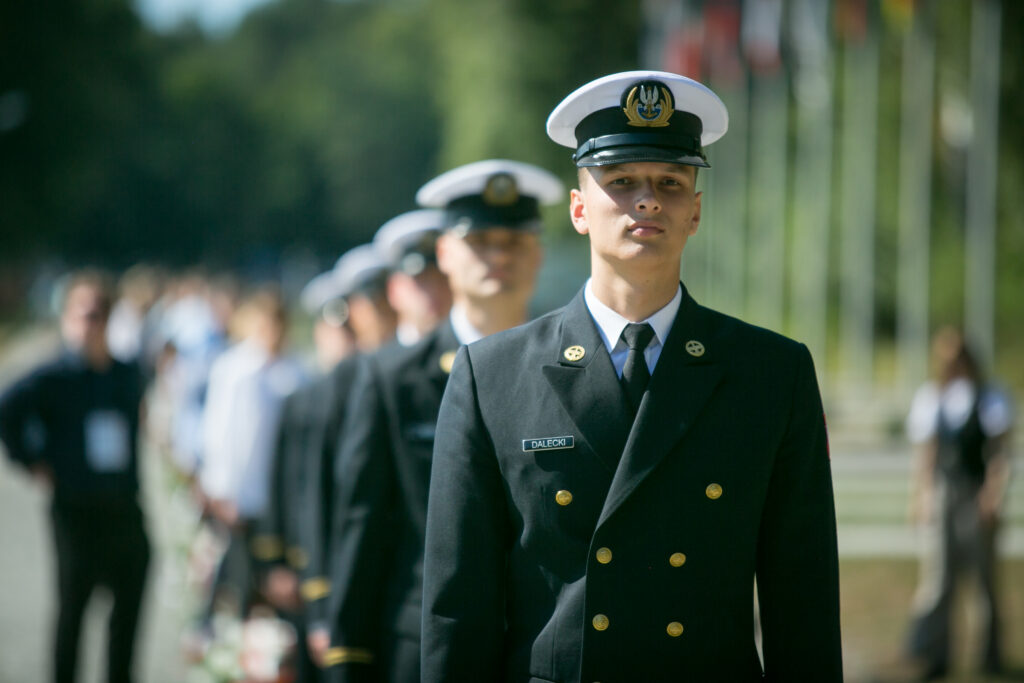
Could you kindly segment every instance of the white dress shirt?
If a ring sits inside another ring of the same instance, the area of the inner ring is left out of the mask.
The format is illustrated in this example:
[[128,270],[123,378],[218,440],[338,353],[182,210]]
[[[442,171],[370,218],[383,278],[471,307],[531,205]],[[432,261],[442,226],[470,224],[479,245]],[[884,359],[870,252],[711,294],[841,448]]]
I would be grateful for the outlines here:
[[979,398],[977,385],[965,378],[957,378],[941,388],[936,382],[929,382],[919,388],[912,401],[906,424],[907,437],[914,445],[926,442],[937,434],[940,416],[950,428],[959,429],[969,418],[977,398],[980,424],[985,435],[990,438],[997,437],[1009,431],[1013,422],[1013,409],[1009,398],[1001,391],[993,387],[983,387]]
[[[586,305],[597,326],[608,351],[617,374],[621,378],[629,350],[621,335],[627,324],[634,322],[625,318],[599,300],[593,291],[592,282],[588,278],[584,290],[584,297]],[[650,324],[656,334],[645,349],[644,356],[648,368],[652,375],[681,304],[682,296],[682,287],[677,285],[676,294],[669,303],[646,319],[638,322]]]
[[297,389],[303,378],[302,366],[290,359],[270,356],[254,344],[243,342],[230,348],[217,358],[211,369],[207,399],[203,416],[203,452],[199,480],[204,491],[210,498],[234,501],[241,518],[258,518],[265,510],[268,499],[270,469],[282,404],[287,395]]
[[456,338],[461,345],[467,345],[481,339],[486,336],[472,325],[464,311],[459,306],[453,306],[450,313],[450,321]]

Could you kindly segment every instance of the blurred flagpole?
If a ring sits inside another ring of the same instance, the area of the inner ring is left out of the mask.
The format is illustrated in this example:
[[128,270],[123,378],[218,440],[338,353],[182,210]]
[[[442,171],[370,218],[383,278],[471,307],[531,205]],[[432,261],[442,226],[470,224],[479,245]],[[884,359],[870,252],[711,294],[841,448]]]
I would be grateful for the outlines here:
[[996,261],[996,202],[997,182],[1001,9],[1000,0],[975,0],[972,4],[971,31],[971,103],[973,114],[973,135],[967,151],[965,263],[965,329],[967,336],[986,364],[991,364],[994,358]]
[[864,0],[847,0],[843,5],[843,14],[837,18],[837,27],[844,38],[842,116],[839,157],[840,162],[839,229],[840,306],[839,325],[840,375],[845,385],[861,390],[870,388],[873,378],[874,346],[874,288],[875,284],[874,251],[876,224],[876,204],[879,59],[878,32],[867,12]]
[[793,210],[792,218],[790,283],[791,287],[790,325],[796,338],[806,343],[814,356],[820,377],[826,377],[826,342],[832,163],[833,101],[832,61],[828,27],[829,3],[812,0],[793,0],[791,20],[795,57],[795,86],[797,117]]
[[918,12],[904,36],[899,164],[899,231],[896,332],[899,358],[898,383],[902,390],[908,392],[926,376],[928,352],[931,182],[932,174],[932,127],[935,67],[934,40],[931,27],[922,12]]
[[788,99],[787,80],[782,66],[779,48],[783,8],[781,0],[747,0],[744,9],[742,31],[744,54],[752,70],[749,116],[750,151],[750,176],[748,186],[748,217],[747,240],[748,251],[747,318],[756,324],[778,331],[782,330],[784,321],[785,241],[788,153],[787,135]]
[[729,132],[708,151],[713,167],[707,175],[707,191],[701,207],[711,210],[707,217],[702,216],[703,238],[711,245],[708,304],[734,315],[742,315],[744,302],[746,223],[747,143],[748,95],[746,73],[739,54],[740,22],[740,0],[718,0],[705,5],[703,18],[704,32],[704,53],[709,85],[722,99],[730,113]]

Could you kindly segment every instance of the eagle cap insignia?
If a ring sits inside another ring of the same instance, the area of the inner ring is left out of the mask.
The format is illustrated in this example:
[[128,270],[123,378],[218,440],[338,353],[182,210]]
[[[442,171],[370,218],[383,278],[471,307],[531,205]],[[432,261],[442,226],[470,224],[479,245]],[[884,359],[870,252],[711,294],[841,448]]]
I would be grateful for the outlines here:
[[642,127],[664,127],[669,125],[669,120],[674,112],[674,100],[670,89],[660,81],[643,81],[634,84],[623,93],[623,110],[628,120],[628,125]]
[[485,203],[492,206],[509,206],[515,204],[519,198],[519,192],[515,178],[511,175],[507,173],[497,173],[488,179],[482,194]]

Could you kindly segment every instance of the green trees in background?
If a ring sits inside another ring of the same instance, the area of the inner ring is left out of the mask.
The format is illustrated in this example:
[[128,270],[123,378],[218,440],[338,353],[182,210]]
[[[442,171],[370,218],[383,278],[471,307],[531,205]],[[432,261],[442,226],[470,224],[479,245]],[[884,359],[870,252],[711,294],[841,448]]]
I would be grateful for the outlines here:
[[[344,249],[366,240],[385,219],[413,207],[415,189],[445,167],[489,156],[509,156],[569,169],[565,152],[547,141],[542,122],[553,104],[579,83],[603,71],[636,67],[637,3],[468,0],[344,2],[325,0],[280,0],[252,13],[231,35],[213,39],[188,26],[170,35],[155,35],[139,22],[128,0],[85,0],[41,8],[32,3],[6,3],[0,11],[0,98],[0,182],[0,261],[55,254],[71,261],[100,261],[117,267],[139,259],[234,264],[298,244],[313,248],[327,263]],[[4,128],[4,102],[13,103],[12,123]]]

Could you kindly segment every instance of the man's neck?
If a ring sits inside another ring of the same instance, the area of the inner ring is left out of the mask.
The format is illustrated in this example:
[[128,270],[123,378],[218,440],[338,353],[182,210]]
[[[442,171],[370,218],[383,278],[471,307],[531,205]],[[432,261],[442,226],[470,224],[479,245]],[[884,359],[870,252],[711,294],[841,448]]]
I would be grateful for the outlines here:
[[500,300],[490,300],[478,302],[466,297],[455,297],[455,305],[460,307],[469,323],[478,331],[486,336],[511,328],[526,322],[528,313],[528,307],[527,302]]
[[635,322],[645,320],[668,304],[676,294],[679,284],[679,266],[678,262],[670,267],[646,269],[639,269],[631,273],[617,272],[608,265],[595,259],[592,263],[591,282],[594,295],[604,304],[630,321]]

